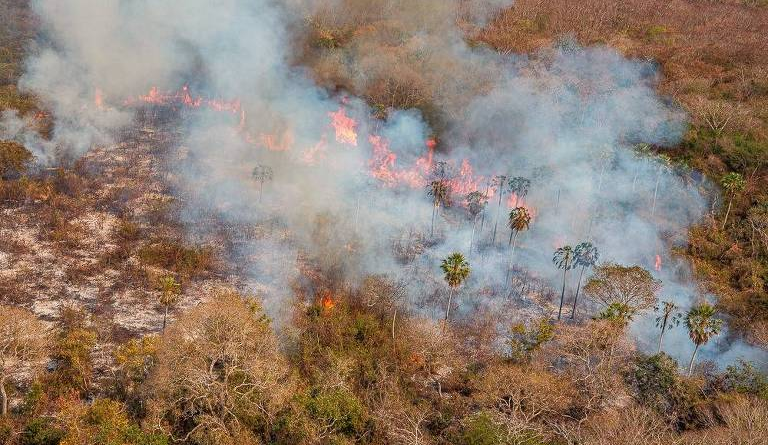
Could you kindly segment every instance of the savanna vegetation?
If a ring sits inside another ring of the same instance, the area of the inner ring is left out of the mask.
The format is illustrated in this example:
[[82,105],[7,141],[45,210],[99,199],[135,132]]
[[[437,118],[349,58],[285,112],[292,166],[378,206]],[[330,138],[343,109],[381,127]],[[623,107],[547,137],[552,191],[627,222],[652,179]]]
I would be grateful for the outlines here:
[[[599,263],[599,251],[586,240],[574,246],[557,246],[552,265],[563,277],[562,289],[554,289],[555,313],[510,327],[500,335],[492,326],[492,314],[478,312],[467,318],[452,318],[450,310],[472,270],[472,259],[454,252],[435,265],[441,272],[444,316],[428,318],[406,305],[402,284],[386,276],[368,275],[358,287],[333,282],[332,271],[306,272],[317,294],[294,293],[286,323],[278,327],[265,313],[258,295],[243,295],[222,278],[232,271],[225,250],[231,240],[224,228],[213,243],[187,236],[170,190],[142,159],[161,155],[169,142],[147,134],[150,145],[119,157],[97,152],[75,160],[61,154],[56,168],[37,169],[31,152],[16,142],[0,140],[0,267],[17,272],[0,274],[0,444],[41,445],[282,444],[525,445],[764,444],[768,439],[768,377],[754,364],[741,360],[721,371],[696,355],[699,348],[721,335],[724,321],[744,340],[768,349],[768,72],[768,3],[760,0],[604,0],[546,1],[520,0],[481,28],[466,28],[466,41],[497,51],[531,54],[569,38],[583,45],[610,45],[628,56],[656,60],[661,74],[660,91],[688,111],[691,123],[680,145],[652,148],[676,164],[702,173],[718,186],[721,197],[702,223],[690,229],[688,245],[675,253],[689,261],[703,289],[718,298],[683,312],[659,293],[659,284],[647,270],[633,265]],[[302,61],[320,84],[357,93],[377,109],[419,107],[439,132],[441,119],[431,86],[440,83],[420,78],[417,62],[397,38],[388,39],[386,58],[401,60],[400,68],[362,85],[345,71],[343,56],[354,57],[356,36],[366,32],[398,36],[397,24],[365,19],[338,25],[319,12],[308,20]],[[32,45],[36,24],[23,0],[0,0],[0,112],[14,111],[37,122],[43,136],[51,129],[44,105],[17,89],[25,49]],[[656,308],[658,354],[639,353],[627,334],[631,319]],[[524,206],[497,216],[496,226],[510,228],[510,247],[525,237],[531,218]],[[680,364],[663,352],[665,332],[683,328],[696,352]],[[438,175],[426,190],[436,210],[446,204],[448,183]],[[472,225],[479,225],[483,208],[496,204],[481,194],[469,198]],[[575,275],[579,282],[572,308],[565,305],[566,279]],[[257,188],[272,180],[273,170],[262,165],[252,171]],[[525,178],[498,179],[524,197]],[[513,247],[508,268],[517,265]]]

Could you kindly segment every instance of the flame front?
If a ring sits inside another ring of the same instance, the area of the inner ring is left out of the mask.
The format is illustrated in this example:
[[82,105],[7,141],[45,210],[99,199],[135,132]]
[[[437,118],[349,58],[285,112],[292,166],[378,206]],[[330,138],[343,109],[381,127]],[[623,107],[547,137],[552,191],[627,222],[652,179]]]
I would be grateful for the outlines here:
[[655,257],[655,261],[654,268],[656,271],[661,271],[662,267],[662,263],[661,256],[657,254]]
[[357,126],[357,122],[352,118],[346,115],[346,111],[342,106],[338,111],[329,113],[332,120],[331,124],[335,130],[336,138],[337,142],[347,144],[353,146],[357,146],[357,134],[355,129]]

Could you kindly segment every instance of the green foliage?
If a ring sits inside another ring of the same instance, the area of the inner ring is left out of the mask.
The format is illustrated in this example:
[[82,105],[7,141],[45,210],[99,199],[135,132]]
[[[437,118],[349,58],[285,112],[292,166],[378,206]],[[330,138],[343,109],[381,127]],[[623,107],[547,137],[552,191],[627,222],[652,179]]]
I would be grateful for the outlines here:
[[465,259],[463,255],[459,252],[454,252],[443,260],[440,267],[444,273],[444,278],[450,287],[456,288],[466,280],[470,273],[470,264]]
[[689,335],[694,344],[701,345],[709,341],[709,339],[719,333],[723,324],[723,320],[714,318],[716,312],[715,307],[706,303],[692,307],[686,315],[684,323],[689,332]]
[[532,354],[539,349],[546,342],[550,340],[554,337],[554,327],[547,318],[542,318],[528,326],[522,323],[514,325],[510,330],[510,335],[507,341],[507,345],[509,348],[509,357],[512,361],[521,362],[530,360]]
[[183,276],[195,276],[200,275],[210,270],[213,266],[213,256],[211,251],[206,248],[189,248],[184,246],[177,242],[163,240],[140,248],[138,252],[138,256],[142,263],[171,270]]
[[768,400],[768,377],[759,371],[749,362],[740,359],[736,364],[728,366],[724,375],[723,385],[726,390],[746,394],[754,395]]
[[480,413],[470,417],[465,423],[461,436],[461,445],[500,445],[504,443],[505,432],[503,426],[497,424],[489,414],[485,413]]
[[335,388],[328,390],[313,389],[304,401],[304,406],[310,416],[322,425],[331,425],[335,432],[353,437],[362,434],[367,426],[365,408],[359,399],[349,390],[342,388]]
[[21,445],[58,445],[65,436],[65,432],[53,426],[51,420],[47,418],[35,418],[28,424],[26,426],[21,434],[20,441]]
[[600,312],[599,312],[595,318],[599,320],[606,320],[626,325],[632,320],[637,310],[626,304],[618,302],[612,302]]
[[165,445],[169,443],[167,438],[159,435],[143,433],[138,426],[130,422],[122,406],[119,402],[106,399],[99,399],[89,408],[82,420],[86,429],[91,433],[89,439],[95,443],[107,445]]

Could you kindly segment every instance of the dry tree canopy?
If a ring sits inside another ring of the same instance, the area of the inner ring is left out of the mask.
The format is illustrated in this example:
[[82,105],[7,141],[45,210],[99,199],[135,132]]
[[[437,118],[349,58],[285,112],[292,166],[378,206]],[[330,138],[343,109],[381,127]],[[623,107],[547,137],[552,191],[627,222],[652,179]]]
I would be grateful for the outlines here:
[[629,307],[635,310],[644,310],[653,307],[657,299],[656,294],[661,288],[661,281],[654,278],[648,270],[638,266],[625,266],[609,263],[597,267],[594,274],[588,281],[584,288],[585,292],[592,300],[605,307],[617,304]]

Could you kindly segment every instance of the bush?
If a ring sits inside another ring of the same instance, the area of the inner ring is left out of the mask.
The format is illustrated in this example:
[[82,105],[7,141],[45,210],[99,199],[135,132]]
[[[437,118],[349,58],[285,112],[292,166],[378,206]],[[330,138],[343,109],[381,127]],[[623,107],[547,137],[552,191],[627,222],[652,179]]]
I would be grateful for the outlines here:
[[58,445],[65,436],[65,432],[53,426],[52,425],[50,420],[46,418],[35,418],[25,428],[21,435],[20,441],[22,445]]
[[364,407],[358,398],[351,392],[345,389],[336,388],[331,390],[314,389],[304,401],[305,408],[312,418],[325,425],[332,424],[335,432],[353,437],[363,433],[367,425]]
[[27,165],[32,158],[32,154],[22,145],[12,141],[0,141],[0,178],[8,178],[8,177],[20,174],[26,171]]
[[160,267],[171,270],[183,276],[194,276],[202,274],[212,268],[213,258],[212,252],[206,248],[190,248],[180,245],[180,243],[167,240],[165,240],[142,247],[138,252],[138,256],[143,264]]
[[768,400],[768,377],[760,372],[749,362],[742,360],[738,360],[737,364],[728,366],[724,375],[723,385],[725,390],[746,394],[756,395],[761,398]]

